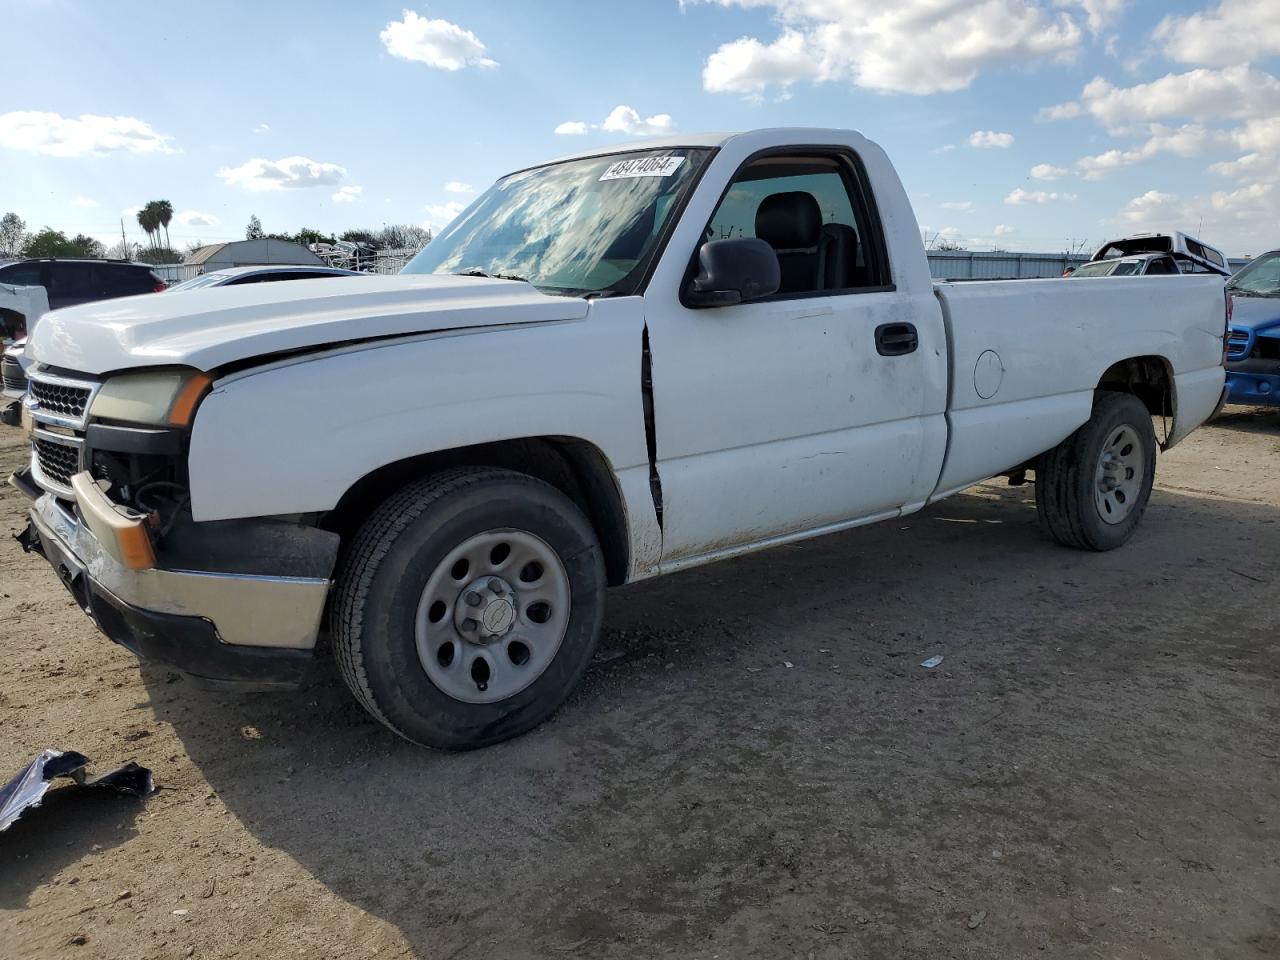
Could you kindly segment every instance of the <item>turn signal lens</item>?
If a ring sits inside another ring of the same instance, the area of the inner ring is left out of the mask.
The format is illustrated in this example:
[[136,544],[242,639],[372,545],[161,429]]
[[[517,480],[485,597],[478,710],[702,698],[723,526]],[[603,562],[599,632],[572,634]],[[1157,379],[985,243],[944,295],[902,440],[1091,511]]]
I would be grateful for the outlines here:
[[140,523],[133,526],[115,528],[116,541],[122,565],[130,569],[149,569],[155,566],[156,560],[153,546],[145,526]]
[[208,373],[198,372],[187,379],[176,395],[169,413],[169,424],[176,426],[186,426],[190,424],[199,401],[211,386],[213,378]]

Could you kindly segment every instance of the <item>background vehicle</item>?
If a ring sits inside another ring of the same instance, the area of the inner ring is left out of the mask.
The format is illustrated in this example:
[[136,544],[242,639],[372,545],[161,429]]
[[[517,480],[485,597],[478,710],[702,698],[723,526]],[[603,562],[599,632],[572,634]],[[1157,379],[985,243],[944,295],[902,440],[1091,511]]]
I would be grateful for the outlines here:
[[[0,340],[7,341],[0,362],[0,382],[5,399],[22,397],[26,390],[25,369],[28,364],[23,345],[36,320],[47,311],[99,300],[163,291],[167,285],[146,265],[124,261],[46,258],[14,260],[0,263],[0,291],[12,285],[11,297],[0,296]],[[43,291],[37,298],[31,294],[33,288]]]
[[1219,250],[1181,232],[1175,231],[1167,234],[1151,233],[1142,233],[1104,243],[1094,254],[1090,261],[1110,260],[1135,254],[1152,253],[1165,253],[1173,257],[1182,273],[1210,273],[1226,277],[1231,272],[1224,254]]
[[43,287],[47,294],[49,310],[55,310],[95,301],[163,291],[168,285],[146,264],[123,261],[61,258],[19,260],[0,265],[0,283]]
[[210,272],[179,283],[169,288],[169,293],[210,287],[233,286],[258,283],[345,276],[363,276],[355,271],[337,268],[312,266],[247,266]]
[[395,276],[248,285],[209,296],[134,298],[109,313],[89,307],[50,314],[30,340],[33,465],[13,482],[35,498],[23,543],[43,554],[109,637],[197,676],[265,685],[297,682],[327,615],[340,672],[361,704],[404,738],[438,747],[475,747],[522,733],[552,714],[588,667],[601,625],[606,587],[908,513],[994,475],[1035,476],[1037,511],[1047,535],[1075,548],[1111,550],[1130,538],[1150,498],[1158,447],[1170,448],[1211,414],[1222,396],[1226,301],[1220,278],[1124,279],[1093,285],[1058,279],[934,284],[908,197],[883,150],[851,130],[787,129],[650,141],[523,170],[498,181]]
[[1225,286],[1233,298],[1233,314],[1228,338],[1227,371],[1228,402],[1238,404],[1280,405],[1280,250],[1273,250],[1256,258],[1234,275]]
[[3,397],[10,400],[20,399],[26,393],[27,381],[25,371],[26,364],[25,349],[26,338],[24,337],[5,348],[0,359],[0,387]]
[[1084,278],[1118,276],[1177,275],[1181,272],[1172,256],[1167,254],[1145,254],[1114,259],[1095,261],[1083,264],[1070,273],[1070,276]]

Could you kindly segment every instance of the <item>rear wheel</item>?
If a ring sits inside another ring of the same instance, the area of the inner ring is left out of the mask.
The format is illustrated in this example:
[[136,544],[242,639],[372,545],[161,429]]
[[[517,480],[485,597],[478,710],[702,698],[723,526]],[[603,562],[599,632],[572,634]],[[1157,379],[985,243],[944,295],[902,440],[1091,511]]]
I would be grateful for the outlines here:
[[1036,467],[1036,499],[1038,516],[1043,529],[1062,544],[1082,549],[1101,551],[1117,548],[1129,539],[1145,511],[1153,485],[1157,443],[1148,410],[1136,397],[1125,393],[1102,392],[1096,397],[1092,418],[1058,446],[1042,455]]
[[333,630],[335,652],[346,683],[369,712],[404,738],[429,746],[452,749],[478,747],[522,734],[547,718],[566,698],[591,660],[601,622],[606,581],[600,546],[584,514],[564,494],[542,481],[510,471],[475,468],[449,471],[413,484],[396,494],[365,523],[353,542],[337,586]]

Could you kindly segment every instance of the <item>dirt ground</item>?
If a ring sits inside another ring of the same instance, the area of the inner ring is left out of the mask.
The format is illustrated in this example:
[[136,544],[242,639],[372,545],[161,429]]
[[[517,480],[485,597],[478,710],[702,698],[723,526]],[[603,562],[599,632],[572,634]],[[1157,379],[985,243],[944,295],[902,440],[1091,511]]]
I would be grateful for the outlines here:
[[[1280,955],[1280,414],[1237,410],[1160,459],[1156,496],[1136,540],[1118,552],[1093,556],[1056,547],[1038,533],[1030,489],[987,483],[919,515],[615,591],[597,664],[567,708],[529,737],[475,753],[448,756],[405,745],[364,715],[331,672],[296,694],[213,695],[104,641],[40,560],[0,542],[0,781],[48,746],[85,752],[99,771],[133,758],[153,768],[159,791],[146,802],[60,788],[0,837],[0,957],[426,957],[434,960],[507,957],[1246,958]],[[0,491],[0,531],[19,529],[25,505],[12,487]],[[0,429],[0,474],[23,459],[20,432]]]

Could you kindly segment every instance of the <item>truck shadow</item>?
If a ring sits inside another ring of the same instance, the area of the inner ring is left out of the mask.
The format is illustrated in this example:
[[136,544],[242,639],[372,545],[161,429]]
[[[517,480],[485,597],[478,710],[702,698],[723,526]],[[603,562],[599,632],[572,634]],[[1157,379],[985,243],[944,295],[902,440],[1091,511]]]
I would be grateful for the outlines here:
[[1208,427],[1252,434],[1275,435],[1280,434],[1280,407],[1253,407],[1232,405],[1224,408],[1221,414],[1210,423]]
[[[1039,535],[1030,490],[986,485],[911,517],[623,588],[611,596],[601,651],[582,688],[551,722],[522,739],[468,754],[441,755],[402,743],[360,711],[340,683],[324,675],[295,696],[174,695],[161,669],[144,673],[159,719],[170,722],[221,802],[264,846],[284,851],[340,898],[397,927],[415,955],[462,957],[687,953],[741,955],[842,943],[872,955],[927,955],[942,923],[963,926],[975,903],[1008,900],[1017,955],[1080,935],[1061,877],[1088,878],[1123,845],[1151,905],[1132,935],[1180,922],[1182,904],[1199,894],[1240,903],[1220,876],[1188,874],[1167,889],[1148,863],[1154,843],[1132,852],[1131,817],[1154,825],[1196,809],[1213,818],[1207,797],[1245,788],[1276,725],[1273,590],[1280,568],[1275,549],[1245,577],[1223,572],[1253,538],[1280,541],[1280,516],[1263,506],[1158,493],[1140,535],[1124,550],[1097,556],[1059,549]],[[993,846],[1017,849],[1017,860],[992,859]],[[1238,851],[1256,859],[1255,838],[1241,836]],[[1112,917],[1109,936],[1124,938],[1126,919]],[[1238,846],[1218,836],[1223,863]],[[932,654],[945,657],[938,669],[920,666]],[[1228,602],[1239,623],[1221,622]]]
[[135,821],[144,809],[143,801],[135,797],[126,797],[104,789],[87,789],[62,781],[50,789],[38,807],[30,808],[0,836],[0,910],[20,910],[28,906],[30,893],[59,876],[68,864],[81,861],[93,851],[106,852],[124,843],[138,834]]

